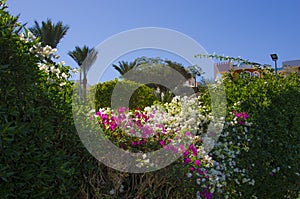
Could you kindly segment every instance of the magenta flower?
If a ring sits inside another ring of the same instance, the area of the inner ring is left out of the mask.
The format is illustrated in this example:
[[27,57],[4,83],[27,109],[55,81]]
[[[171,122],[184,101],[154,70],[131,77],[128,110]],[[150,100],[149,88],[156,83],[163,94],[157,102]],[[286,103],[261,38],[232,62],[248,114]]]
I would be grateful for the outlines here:
[[114,131],[117,126],[116,123],[112,122],[114,123],[110,123],[109,126],[110,130],[113,131]]
[[190,171],[194,171],[195,169],[196,168],[192,167],[191,166]]
[[239,112],[241,113],[234,112],[236,117],[243,119],[245,119],[249,118],[249,115],[245,112]]
[[193,144],[192,143],[189,147],[189,148],[192,152],[194,156],[197,156],[197,151],[196,146],[195,148]]
[[191,162],[191,159],[189,158],[184,158],[184,164],[188,164],[187,163]]
[[202,163],[197,159],[195,161],[195,165],[198,166]]
[[119,115],[120,114],[125,112],[126,111],[126,107],[120,107],[118,110]]
[[184,156],[188,156],[189,152],[187,149],[183,154]]
[[245,120],[249,118],[250,117],[246,112],[242,112],[238,113],[237,111],[233,111],[233,112],[238,119],[238,123],[242,125],[245,125]]
[[164,146],[165,144],[163,140],[161,140],[160,143],[160,145]]

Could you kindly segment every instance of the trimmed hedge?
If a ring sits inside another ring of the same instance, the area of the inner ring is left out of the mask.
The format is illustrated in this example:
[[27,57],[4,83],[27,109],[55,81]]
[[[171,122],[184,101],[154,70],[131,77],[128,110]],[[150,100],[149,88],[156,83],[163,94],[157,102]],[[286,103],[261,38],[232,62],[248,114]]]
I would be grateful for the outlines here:
[[[132,109],[138,109],[136,108],[142,109],[147,106],[151,106],[157,99],[154,94],[154,90],[145,85],[141,84],[128,80],[123,80],[119,81],[117,78],[113,80],[97,84],[96,86],[91,88],[89,92],[90,96],[89,97],[90,99],[94,98],[95,104],[94,106],[96,110],[106,107],[111,107],[112,95],[117,84],[119,93],[117,93],[117,99],[118,103],[125,104],[129,102],[129,108]],[[126,99],[125,94],[133,92],[131,97],[128,99]],[[90,97],[93,96],[95,97]]]

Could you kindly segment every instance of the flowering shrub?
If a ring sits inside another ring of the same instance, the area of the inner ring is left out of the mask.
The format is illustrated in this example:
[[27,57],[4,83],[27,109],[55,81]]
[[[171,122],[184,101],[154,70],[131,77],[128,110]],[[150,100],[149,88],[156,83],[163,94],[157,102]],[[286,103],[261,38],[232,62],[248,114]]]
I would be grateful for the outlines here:
[[[212,198],[213,195],[222,195],[228,198],[234,190],[226,190],[228,183],[245,183],[254,184],[254,181],[247,176],[247,171],[239,167],[238,162],[239,155],[242,150],[247,151],[248,142],[251,140],[247,133],[250,123],[248,122],[249,116],[247,113],[233,110],[229,122],[222,119],[213,125],[220,126],[220,122],[225,122],[224,130],[213,151],[207,151],[203,145],[204,139],[206,135],[207,126],[215,120],[211,113],[198,98],[179,97],[177,96],[169,103],[152,105],[151,107],[146,107],[142,110],[131,110],[121,107],[117,110],[113,110],[109,108],[103,108],[95,112],[91,119],[95,119],[102,127],[109,139],[120,148],[133,152],[145,153],[142,160],[137,161],[138,167],[144,167],[155,166],[157,163],[153,160],[147,159],[146,153],[150,151],[157,150],[161,148],[181,154],[181,158],[176,161],[186,173],[186,177],[191,184],[194,184],[193,190],[196,190],[197,198]],[[228,139],[229,135],[229,130],[233,130],[237,137],[236,141]],[[210,132],[210,136],[214,136],[215,132]]]
[[[227,101],[232,105],[235,101],[239,101],[240,112],[247,112],[251,117],[252,126],[247,133],[247,139],[251,139],[248,145],[246,152],[241,151],[239,162],[243,169],[247,170],[250,178],[255,180],[254,186],[248,186],[244,184],[237,186],[230,186],[234,189],[242,194],[246,198],[252,197],[253,195],[259,198],[296,198],[299,192],[299,188],[300,178],[299,173],[300,167],[299,163],[300,121],[300,108],[299,104],[300,94],[299,90],[300,80],[298,74],[291,74],[287,76],[279,75],[275,76],[269,69],[263,69],[263,78],[235,78],[230,74],[223,76],[227,97]],[[243,123],[246,116],[244,113],[237,115],[236,123]],[[230,138],[235,140],[239,137],[234,137]]]
[[[38,69],[45,75],[49,84],[57,84],[62,87],[62,86],[66,85],[67,81],[67,79],[71,76],[70,73],[71,71],[70,67],[64,66],[64,61],[63,61],[56,63],[50,59],[57,59],[60,57],[57,53],[57,49],[47,45],[43,47],[41,42],[39,42],[39,38],[37,38],[29,31],[25,28],[23,33],[22,31],[19,35],[20,40],[25,43],[30,45],[29,51],[32,55],[36,57],[38,61],[37,62]],[[75,67],[72,71],[73,73],[77,73],[78,71]]]

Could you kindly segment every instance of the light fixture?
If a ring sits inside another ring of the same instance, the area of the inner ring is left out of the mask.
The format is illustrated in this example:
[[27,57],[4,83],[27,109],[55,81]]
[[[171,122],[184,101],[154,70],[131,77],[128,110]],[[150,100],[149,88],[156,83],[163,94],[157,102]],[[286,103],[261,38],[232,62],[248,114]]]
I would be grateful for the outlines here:
[[277,73],[277,62],[278,58],[277,54],[272,54],[270,55],[272,59],[275,63],[275,76]]

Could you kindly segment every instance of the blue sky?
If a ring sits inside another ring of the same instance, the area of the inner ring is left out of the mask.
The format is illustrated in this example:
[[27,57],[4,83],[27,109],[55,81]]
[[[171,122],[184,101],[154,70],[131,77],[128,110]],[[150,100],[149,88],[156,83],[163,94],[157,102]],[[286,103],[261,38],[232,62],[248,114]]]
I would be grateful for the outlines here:
[[[170,0],[96,0],[77,1],[57,0],[48,1],[42,0],[7,0],[10,12],[15,15],[20,14],[20,18],[21,22],[27,22],[29,27],[33,24],[34,20],[42,21],[48,18],[55,22],[60,21],[70,26],[68,33],[58,46],[59,53],[68,66],[76,66],[76,64],[67,54],[67,52],[74,49],[77,45],[81,46],[86,45],[93,47],[97,45],[113,35],[133,28],[150,27],[158,27],[172,29],[180,32],[194,39],[205,48],[207,52],[227,55],[236,57],[239,56],[259,63],[275,65],[270,57],[270,53],[277,53],[279,57],[278,65],[281,66],[282,61],[300,59],[300,15],[299,11],[300,7],[300,1],[296,0],[276,1],[262,0],[240,1],[242,0],[218,1],[210,1],[192,0],[188,1]],[[114,73],[111,77],[118,74]]]

